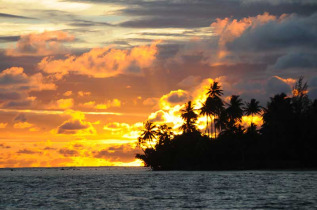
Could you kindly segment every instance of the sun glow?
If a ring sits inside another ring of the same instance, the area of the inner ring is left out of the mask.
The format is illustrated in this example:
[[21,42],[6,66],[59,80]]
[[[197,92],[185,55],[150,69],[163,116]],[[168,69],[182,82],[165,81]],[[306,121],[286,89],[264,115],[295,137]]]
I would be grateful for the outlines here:
[[247,127],[251,125],[251,123],[255,124],[258,128],[259,127],[263,124],[263,120],[261,116],[259,115],[254,115],[253,118],[250,114],[249,116],[243,116],[242,118],[242,122],[241,124],[245,127]]
[[[194,111],[198,116],[194,126],[203,134],[208,131],[214,139],[215,125],[219,116],[200,115],[202,106],[206,102],[208,89],[216,80],[224,91],[221,97],[225,104],[229,103],[231,94],[240,95],[242,101],[253,97],[262,102],[277,93],[284,91],[288,99],[296,95],[300,103],[301,95],[315,96],[317,92],[315,56],[316,51],[310,41],[315,39],[316,34],[312,25],[317,17],[310,8],[309,14],[304,14],[308,7],[301,4],[287,3],[289,9],[276,11],[276,5],[266,4],[267,12],[256,14],[244,7],[242,17],[241,10],[235,8],[229,18],[223,7],[238,6],[237,1],[229,1],[225,4],[215,1],[203,5],[200,1],[171,1],[171,4],[149,0],[133,2],[126,0],[117,1],[85,0],[0,0],[0,67],[0,167],[104,166],[141,166],[143,162],[135,159],[135,155],[143,152],[137,146],[145,121],[153,122],[158,127],[166,123],[173,131],[175,135],[181,134],[185,123],[181,116],[187,102],[191,101]],[[259,130],[263,122],[260,115],[244,116],[239,124],[246,130],[253,122]],[[292,91],[300,74],[307,78],[309,87]],[[210,17],[201,18],[197,13],[208,11],[213,8],[221,8],[219,13],[209,13]],[[176,8],[189,8],[186,17]],[[251,8],[256,8],[258,4],[263,1],[255,1]],[[217,135],[221,134],[221,128],[217,128]],[[284,0],[277,3],[284,6]],[[272,41],[269,37],[279,37]],[[148,147],[154,146],[156,139]],[[312,39],[299,39],[306,36]]]

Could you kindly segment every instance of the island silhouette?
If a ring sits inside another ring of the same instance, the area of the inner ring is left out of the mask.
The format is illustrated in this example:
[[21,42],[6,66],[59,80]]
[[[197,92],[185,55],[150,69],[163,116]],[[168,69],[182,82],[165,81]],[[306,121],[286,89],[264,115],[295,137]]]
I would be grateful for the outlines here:
[[[317,168],[317,99],[311,100],[308,96],[308,86],[301,76],[293,87],[292,95],[288,96],[284,93],[277,94],[270,98],[265,107],[261,107],[258,101],[254,98],[247,102],[243,102],[239,95],[232,95],[228,104],[222,99],[223,91],[218,82],[213,82],[207,92],[207,98],[199,109],[195,110],[191,101],[187,102],[180,114],[184,124],[180,127],[182,134],[174,134],[171,127],[166,124],[156,125],[150,121],[145,121],[142,133],[138,139],[138,145],[142,150],[144,154],[136,154],[136,158],[141,159],[146,167],[150,167],[153,170],[240,170],[263,169],[286,169]],[[198,130],[196,122],[199,115],[206,117],[206,128],[204,132]],[[263,125],[258,129],[253,122],[254,115],[262,115]],[[241,125],[243,115],[251,116],[251,123],[247,126]]]

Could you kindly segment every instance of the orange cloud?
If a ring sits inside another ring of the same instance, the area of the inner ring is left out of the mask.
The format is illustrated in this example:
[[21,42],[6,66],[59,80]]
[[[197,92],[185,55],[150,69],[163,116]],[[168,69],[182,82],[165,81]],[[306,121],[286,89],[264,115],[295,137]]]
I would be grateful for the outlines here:
[[[166,123],[174,129],[174,133],[180,133],[179,127],[183,124],[183,120],[181,117],[181,111],[184,107],[184,104],[189,100],[191,100],[193,104],[195,109],[199,112],[198,110],[201,106],[202,102],[206,101],[208,89],[215,80],[209,78],[204,80],[199,84],[189,91],[185,91],[180,89],[178,90],[172,91],[168,94],[164,95],[160,98],[160,109],[154,112],[149,115],[148,120],[156,123],[157,124]],[[197,120],[197,125],[199,129],[204,130],[206,123],[206,118],[203,116],[199,116]],[[224,80],[225,79],[221,77],[216,79],[221,86],[227,85]]]
[[35,132],[40,131],[40,128],[36,127],[35,125],[28,122],[17,122],[13,124],[13,128],[18,129],[27,129],[32,132]]
[[66,32],[60,31],[46,31],[42,33],[36,33],[21,35],[17,43],[15,48],[6,50],[6,55],[11,56],[44,56],[69,53],[68,51],[63,45],[64,42],[69,42],[74,40],[74,36],[71,35]]
[[63,148],[58,151],[58,152],[65,157],[70,157],[79,156],[79,152],[76,150],[65,148]]
[[33,101],[37,98],[33,97],[28,97],[26,93],[32,91],[50,90],[54,90],[56,89],[56,85],[48,80],[48,78],[45,78],[41,73],[37,73],[30,76],[27,75],[22,67],[12,67],[2,71],[0,74],[0,95],[15,91],[18,94],[24,94],[25,99],[32,101]]
[[190,100],[191,98],[191,97],[188,92],[180,89],[173,91],[169,91],[171,92],[167,94],[162,96],[160,99],[159,104],[160,102],[160,107],[167,110],[174,106],[178,104],[183,104]]
[[29,128],[33,126],[33,124],[26,122],[18,122],[14,124],[13,127],[16,128],[20,129]]
[[112,130],[110,131],[116,130],[114,131],[125,129],[129,129],[130,125],[129,127],[129,124],[125,123],[113,122],[114,123],[109,123],[105,126],[104,127],[105,130]]
[[70,134],[89,135],[97,133],[90,122],[86,122],[82,120],[78,119],[70,119],[58,127],[57,132],[59,134]]
[[0,123],[0,128],[7,128],[5,127],[9,124],[7,123]]
[[30,155],[35,154],[42,154],[40,153],[42,152],[33,150],[27,149],[22,149],[16,152],[19,154],[26,154]]
[[154,42],[153,44],[145,46],[138,46],[133,48],[129,50],[125,50],[117,49],[109,47],[99,48],[95,48],[86,53],[78,56],[72,55],[69,56],[65,59],[60,59],[56,60],[52,57],[46,57],[38,64],[39,68],[48,73],[56,74],[58,78],[71,72],[98,78],[103,78],[115,76],[125,73],[133,73],[140,74],[143,69],[148,68],[152,64],[156,57],[157,51],[156,45],[160,42]]
[[158,111],[157,111],[153,113],[152,112],[148,118],[151,122],[157,122],[155,123],[165,122],[167,119],[168,118],[164,116],[168,115],[167,113],[161,110],[160,110]]
[[3,149],[10,149],[12,147],[5,144],[1,143],[3,144],[0,144],[0,148]]
[[72,91],[67,91],[62,95],[65,96],[67,97],[72,95]]
[[84,91],[78,91],[78,95],[82,97],[84,96],[88,96],[91,95],[91,92],[87,91],[86,92]]
[[69,109],[73,107],[74,105],[74,100],[71,98],[67,99],[60,99],[56,101],[52,102],[51,103],[48,107],[50,109]]
[[94,108],[96,103],[95,101],[88,101],[90,102],[86,102],[82,104],[79,104],[79,106],[86,108]]
[[159,98],[148,98],[143,101],[143,105],[148,106],[154,106],[158,104]]
[[143,123],[142,122],[138,122],[134,124],[131,125],[126,123],[114,122],[110,122],[112,123],[107,123],[103,128],[103,129],[106,133],[105,134],[107,137],[108,138],[110,137],[116,139],[122,139],[120,140],[115,140],[116,144],[117,143],[123,142],[123,140],[129,142],[129,143],[134,142],[136,143],[136,141],[139,136],[141,132],[140,132],[143,127]]
[[253,28],[259,25],[264,24],[270,21],[274,21],[277,19],[276,16],[270,15],[269,13],[265,13],[262,15],[258,15],[254,17],[250,17],[244,18],[240,20],[234,19],[232,20],[228,18],[223,19],[217,18],[215,22],[211,24],[211,27],[213,27],[215,33],[220,36],[219,43],[221,46],[228,42],[232,41],[236,38],[240,36],[246,29],[250,27]]
[[89,135],[96,134],[96,131],[92,124],[92,123],[89,122],[85,120],[85,116],[82,112],[78,111],[68,110],[66,112],[65,110],[65,115],[69,115],[71,118],[60,125],[57,129],[56,133],[59,134],[68,134],[85,135]]
[[7,88],[12,88],[19,89],[22,85],[23,89],[30,90],[52,90],[56,89],[56,88],[55,84],[47,82],[46,80],[47,80],[41,73],[37,73],[30,76],[24,73],[24,69],[21,67],[12,67],[2,71],[0,74],[0,86],[4,86]]
[[108,100],[107,103],[103,104],[98,104],[94,107],[97,109],[107,109],[111,107],[120,107],[121,105],[121,101],[117,99],[112,99],[114,100]]
[[116,135],[121,136],[125,134],[131,130],[131,129],[130,125],[126,123],[112,122],[113,123],[109,123],[104,126],[103,129],[107,131],[110,131],[112,135]]
[[284,78],[277,76],[273,76],[276,78],[282,81],[287,84],[291,87],[296,83],[296,79],[290,78]]
[[140,152],[140,149],[136,148],[135,145],[127,144],[123,145],[117,146],[112,146],[108,148],[100,150],[101,151],[93,151],[93,153],[92,153],[94,158],[100,158],[105,159],[112,162],[131,162],[135,160],[135,157],[134,157],[136,153]]
[[[239,37],[248,29],[251,29],[264,24],[270,21],[276,21],[277,17],[270,14],[266,12],[261,15],[258,15],[254,17],[250,17],[244,18],[240,20],[227,18],[222,19],[218,18],[217,17],[216,22],[212,23],[211,26],[213,29],[216,35],[220,36],[219,37],[218,45],[219,45],[218,53],[218,57],[221,58],[225,57],[230,52],[227,52],[226,47],[226,43],[230,42]],[[280,15],[280,20],[285,18],[287,16],[283,15],[281,17]]]
[[109,100],[105,103],[98,104],[97,105],[95,101],[90,101],[79,105],[79,106],[87,108],[99,109],[99,110],[103,109],[107,109],[113,107],[121,107],[122,102],[118,99],[112,99],[114,100]]

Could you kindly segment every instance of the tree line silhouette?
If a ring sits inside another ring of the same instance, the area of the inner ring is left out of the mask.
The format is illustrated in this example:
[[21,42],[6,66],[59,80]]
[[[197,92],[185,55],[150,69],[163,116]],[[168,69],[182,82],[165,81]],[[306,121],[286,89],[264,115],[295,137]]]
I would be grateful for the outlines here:
[[[284,93],[277,94],[268,100],[266,107],[261,107],[256,99],[252,99],[244,104],[239,95],[232,95],[228,104],[221,98],[223,91],[218,82],[213,82],[207,92],[207,98],[202,104],[201,109],[195,110],[190,100],[181,111],[181,117],[184,121],[181,127],[182,134],[175,135],[170,127],[166,124],[156,125],[152,122],[148,121],[144,123],[144,128],[141,135],[138,139],[138,143],[144,154],[136,154],[136,158],[143,160],[145,166],[150,167],[154,170],[212,170],[235,169],[277,169],[300,168],[317,168],[317,99],[313,100],[308,98],[307,83],[304,83],[301,76],[293,87],[292,96],[288,96]],[[199,131],[196,124],[199,115],[206,117],[206,127],[204,132]],[[259,130],[253,121],[254,115],[262,115],[263,124]],[[244,115],[251,116],[251,122],[249,126],[244,127],[241,122]]]

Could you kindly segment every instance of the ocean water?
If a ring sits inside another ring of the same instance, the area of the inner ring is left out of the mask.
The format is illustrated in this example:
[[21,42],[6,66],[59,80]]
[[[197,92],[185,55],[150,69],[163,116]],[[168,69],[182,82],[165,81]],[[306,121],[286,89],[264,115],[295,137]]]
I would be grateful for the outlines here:
[[87,168],[41,168],[9,169],[0,169],[0,209],[151,209],[181,209],[185,208],[194,209],[200,208],[207,209],[317,209],[317,171],[171,171],[155,172],[142,167],[91,167]]

